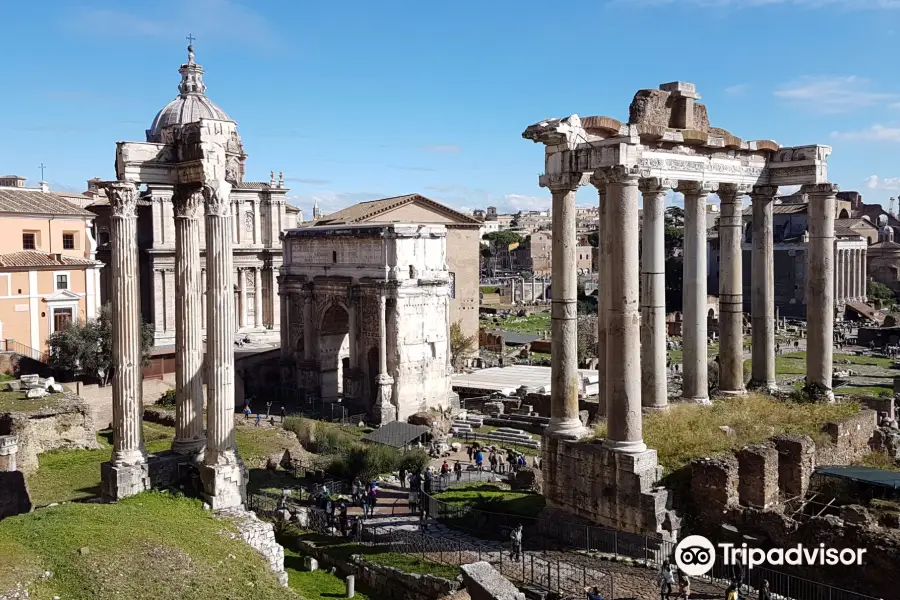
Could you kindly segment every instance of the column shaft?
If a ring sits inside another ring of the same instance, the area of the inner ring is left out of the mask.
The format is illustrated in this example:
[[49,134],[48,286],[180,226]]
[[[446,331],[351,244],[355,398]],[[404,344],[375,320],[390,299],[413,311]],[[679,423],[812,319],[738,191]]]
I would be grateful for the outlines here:
[[357,322],[358,300],[355,294],[351,294],[348,307],[349,317],[349,368],[356,369],[358,364],[357,329],[358,325]]
[[807,348],[807,383],[823,392],[828,398],[833,398],[832,390],[834,303],[834,227],[837,186],[832,184],[805,185],[801,190],[809,196],[809,245],[806,285],[808,347]]
[[551,315],[551,335],[553,342],[553,350],[551,354],[551,421],[546,430],[546,434],[578,438],[583,431],[578,408],[579,391],[577,345],[577,271],[575,198],[579,182],[566,181],[560,187],[552,188],[552,229],[553,247],[551,259],[552,292]]
[[256,267],[253,269],[255,278],[254,285],[255,297],[254,295],[255,304],[254,308],[255,312],[254,316],[255,326],[258,329],[263,327],[263,291],[261,267]]
[[231,237],[230,195],[231,185],[221,181],[204,187],[205,209],[207,283],[207,370],[208,399],[207,416],[207,448],[204,461],[207,465],[232,464],[236,459],[234,444],[234,348],[235,314],[233,286],[233,259]]
[[254,237],[253,243],[256,245],[262,245],[261,230],[261,204],[259,200],[254,200],[252,204],[254,229],[253,233]]
[[132,183],[116,182],[106,185],[112,209],[110,224],[111,252],[111,269],[113,293],[111,300],[112,326],[112,352],[114,367],[112,378],[113,430],[113,452],[111,462],[118,467],[139,465],[147,462],[142,433],[142,415],[141,330],[139,278],[139,260],[137,244],[137,190]]
[[386,295],[383,291],[379,296],[379,374],[384,375],[388,374],[387,361],[387,335],[386,312]]
[[[282,360],[287,360],[291,358],[293,354],[293,349],[291,346],[289,328],[287,326],[280,328],[281,352],[281,356]],[[281,322],[288,323],[293,319],[300,319],[302,315],[289,316],[290,297],[282,290],[277,296],[280,300],[280,308]]]
[[742,239],[743,223],[741,195],[737,186],[729,186],[721,185],[718,192],[721,202],[721,215],[718,222],[720,262],[719,287],[719,330],[720,334],[719,357],[719,389],[726,394],[744,394],[743,355],[743,302]]
[[854,296],[857,300],[861,300],[863,295],[862,286],[863,278],[862,253],[862,249],[858,249],[854,251],[855,253],[855,275],[856,288]]
[[706,208],[709,191],[701,184],[694,182],[686,182],[681,189],[684,194],[685,216],[683,298],[684,309],[683,316],[683,348],[684,364],[682,397],[686,400],[702,403],[708,403],[708,328],[707,323]]
[[607,373],[610,383],[608,402],[608,435],[604,445],[620,452],[635,453],[646,451],[646,446],[642,440],[640,315],[639,304],[639,233],[638,213],[639,195],[637,174],[623,166],[603,170],[608,180],[607,193],[607,215],[610,225],[608,229],[610,244],[609,267],[609,279],[616,289],[609,295],[608,314],[608,348],[614,348],[616,352],[607,354]]
[[752,332],[752,378],[754,385],[773,389],[776,385],[775,361],[774,300],[774,286],[773,209],[773,202],[778,186],[756,186],[751,194],[753,211],[752,228],[751,285],[752,289],[751,306]]
[[[597,326],[598,340],[597,347],[599,392],[598,393],[599,410],[601,414],[608,414],[606,386],[608,380],[606,371],[607,351],[607,299],[609,288],[608,262],[606,253],[607,227],[608,221],[606,195],[606,183],[604,179],[599,182],[592,182],[597,186],[599,207],[598,248],[599,252],[598,269],[598,303]],[[532,284],[532,296],[534,299],[534,278]]]
[[666,348],[665,279],[665,198],[670,186],[657,179],[642,180],[640,190],[643,194],[643,214],[642,237],[640,329],[641,365],[641,404],[650,408],[663,408],[668,405],[667,388]]
[[861,252],[862,270],[862,301],[867,301],[867,284],[868,280],[867,271],[867,250],[863,249]]
[[247,285],[248,281],[246,268],[237,268],[237,274],[239,290],[239,301],[238,314],[240,315],[239,320],[239,326],[243,328],[247,327],[248,323],[247,298]]
[[203,419],[203,408],[204,404],[202,374],[203,352],[202,325],[202,307],[203,295],[200,286],[200,228],[199,217],[203,199],[201,187],[177,189],[173,198],[175,222],[176,307],[176,429],[173,450],[182,454],[201,452],[206,442]]
[[303,328],[304,350],[304,361],[311,361],[314,359],[313,350],[314,331],[313,322],[313,293],[308,289],[303,296]]

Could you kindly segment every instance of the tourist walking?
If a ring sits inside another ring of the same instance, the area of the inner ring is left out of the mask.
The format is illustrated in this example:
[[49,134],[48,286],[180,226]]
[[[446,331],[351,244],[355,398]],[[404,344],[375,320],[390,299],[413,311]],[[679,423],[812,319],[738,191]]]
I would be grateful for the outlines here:
[[398,477],[401,489],[406,489],[406,478],[407,474],[406,469],[401,467],[399,470]]
[[510,535],[511,545],[512,546],[510,555],[513,561],[518,561],[521,559],[522,549],[522,533],[523,527],[520,523],[516,528],[513,529]]
[[598,586],[594,586],[586,588],[587,600],[605,600],[601,594]]
[[481,449],[477,449],[474,456],[476,467],[478,471],[482,471],[482,469],[484,458]]
[[360,501],[363,511],[363,519],[369,518],[371,511],[371,507],[368,494],[363,493]]
[[271,407],[273,403],[272,401],[268,401],[266,404],[267,407],[266,418],[268,420],[270,416],[271,412]]
[[460,461],[457,460],[454,465],[454,471],[456,475],[456,480],[459,482],[461,479],[463,470]]
[[491,474],[492,473],[496,472],[497,468],[498,460],[496,453],[492,450],[489,455],[489,462]]
[[257,413],[256,418],[256,427],[259,427],[261,422],[262,416],[262,414],[261,413]]
[[408,501],[409,509],[411,514],[415,514],[417,512],[417,508],[419,497],[419,491],[412,487],[410,487],[408,495]]
[[280,409],[281,422],[284,423],[286,416],[286,410],[284,406],[282,405]]
[[661,599],[667,599],[671,597],[674,583],[674,576],[672,569],[668,560],[663,561],[659,574],[657,582],[659,586]]
[[768,580],[763,580],[762,585],[759,591],[758,600],[772,600],[772,595],[769,586]]
[[368,498],[371,509],[370,510],[373,517],[376,506],[377,502],[377,488],[374,481],[368,493]]
[[424,487],[424,491],[427,495],[432,493],[432,481],[433,475],[430,467],[425,471]]
[[732,566],[732,581],[737,589],[739,594],[743,586],[744,578],[743,565],[739,562],[735,562]]
[[245,401],[245,403],[243,411],[245,418],[245,420],[249,420],[250,417],[252,413],[251,412],[249,401]]
[[467,453],[469,462],[471,462],[473,458],[473,454],[474,452],[473,448],[470,444],[468,447],[467,445]]
[[679,592],[679,596],[684,600],[689,600],[690,594],[690,581],[687,575],[683,572],[679,572],[678,578]]

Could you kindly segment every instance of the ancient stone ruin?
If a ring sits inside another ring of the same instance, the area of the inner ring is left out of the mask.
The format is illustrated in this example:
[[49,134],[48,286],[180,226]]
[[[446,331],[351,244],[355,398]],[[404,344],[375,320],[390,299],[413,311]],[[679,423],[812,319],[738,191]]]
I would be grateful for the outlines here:
[[[775,362],[772,206],[779,186],[798,185],[810,200],[810,245],[806,284],[808,319],[807,383],[831,398],[834,276],[834,221],[837,186],[828,181],[826,160],[832,148],[820,145],[782,147],[770,140],[745,141],[726,130],[712,126],[693,83],[675,82],[637,92],[631,104],[627,123],[606,116],[551,118],[527,127],[522,136],[545,146],[545,170],[538,182],[551,191],[553,206],[552,304],[551,415],[543,464],[545,494],[550,507],[572,510],[576,505],[573,488],[586,500],[574,511],[591,520],[628,531],[677,535],[677,520],[669,512],[666,492],[656,488],[660,474],[656,453],[642,442],[642,409],[659,409],[667,405],[664,287],[664,198],[670,190],[685,194],[684,286],[684,369],[682,397],[687,401],[708,403],[706,205],[710,193],[717,193],[721,201],[720,234],[720,387],[723,394],[745,394],[743,373],[742,196],[750,195],[753,207],[752,256],[752,385],[770,388],[775,386]],[[589,184],[597,187],[600,207],[599,338],[600,405],[607,415],[608,437],[601,443],[572,443],[584,434],[578,406],[576,342],[575,200],[577,188]],[[643,198],[642,252],[639,271],[639,193]]]

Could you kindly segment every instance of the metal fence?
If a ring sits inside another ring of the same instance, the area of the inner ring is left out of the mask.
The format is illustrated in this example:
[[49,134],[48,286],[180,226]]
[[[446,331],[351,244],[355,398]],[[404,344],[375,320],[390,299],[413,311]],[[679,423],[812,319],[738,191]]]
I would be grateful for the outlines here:
[[[430,534],[427,529],[412,530],[366,523],[355,530],[349,522],[342,522],[339,517],[329,519],[322,509],[310,509],[307,514],[307,528],[320,534],[346,538],[364,545],[381,547],[387,552],[401,553],[439,564],[458,566],[481,561],[488,562],[506,577],[518,585],[537,588],[566,597],[583,597],[585,588],[596,586],[605,598],[615,598],[616,581],[613,573],[602,570],[585,562],[577,564],[528,553],[513,557],[511,546],[498,542],[492,544],[480,543],[472,540]],[[648,573],[644,584],[651,587],[656,574]]]
[[49,352],[35,349],[11,339],[5,339],[3,342],[3,347],[5,351],[12,352],[39,362],[45,363],[49,363]]
[[[527,451],[530,453],[540,453],[540,448],[518,443],[513,441],[499,440],[493,437],[486,437],[491,434],[472,432],[459,432],[452,434],[455,439],[461,440],[467,443],[476,442],[483,446],[495,446],[502,449],[511,448],[512,450]],[[505,465],[505,457],[501,457],[504,461]]]
[[506,481],[506,474],[493,473],[489,471],[467,470],[458,473],[450,473],[446,475],[435,475],[431,481],[431,493],[436,493],[445,491],[455,486],[476,482],[484,482],[486,483]]

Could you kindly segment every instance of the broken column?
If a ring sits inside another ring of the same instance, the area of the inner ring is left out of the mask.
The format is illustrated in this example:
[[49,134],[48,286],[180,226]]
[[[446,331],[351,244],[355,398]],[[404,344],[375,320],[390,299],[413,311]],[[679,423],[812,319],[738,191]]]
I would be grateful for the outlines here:
[[668,407],[667,387],[666,348],[665,281],[665,197],[676,183],[651,177],[640,181],[640,188],[643,198],[640,323],[641,367],[641,402],[644,407],[658,409]]
[[704,404],[709,404],[708,382],[707,267],[707,245],[706,206],[709,193],[714,190],[714,186],[705,182],[681,181],[678,190],[683,193],[685,210],[683,300],[684,309],[683,334],[683,344],[684,368],[682,388],[682,398],[688,401]]
[[777,186],[754,186],[751,192],[752,207],[751,300],[752,338],[751,354],[752,360],[751,375],[752,385],[770,390],[776,388],[775,353],[774,266],[773,231],[773,201],[778,189]]
[[204,497],[214,510],[244,505],[246,496],[246,472],[235,447],[234,436],[235,399],[234,392],[234,343],[235,317],[230,199],[231,185],[223,180],[214,180],[204,185],[205,210],[207,287],[207,362],[208,376],[207,444],[201,476],[205,490]]
[[[608,342],[615,351],[607,354],[608,400],[608,434],[605,444],[608,448],[621,452],[634,453],[644,452],[647,448],[642,439],[640,314],[638,306],[639,273],[638,268],[639,225],[638,220],[639,191],[637,170],[623,166],[600,169],[607,182],[607,216],[611,225],[607,230],[609,239],[608,271],[609,281],[615,283],[616,289],[609,295],[608,312]],[[574,408],[577,412],[577,394]]]
[[175,297],[176,327],[176,430],[172,448],[178,454],[197,454],[204,448],[206,441],[203,419],[204,400],[202,370],[203,360],[202,309],[203,295],[200,278],[200,218],[203,202],[202,188],[199,184],[191,186],[178,186],[173,197],[175,232],[176,293]]
[[576,222],[575,202],[577,189],[584,183],[583,178],[577,175],[565,174],[548,184],[552,195],[552,230],[553,246],[551,271],[552,283],[551,318],[551,335],[553,342],[553,351],[551,355],[551,420],[545,431],[547,435],[570,438],[579,438],[585,431],[579,416],[579,392],[577,346],[577,285]]
[[743,306],[742,235],[743,229],[742,202],[743,190],[736,184],[724,184],[719,186],[718,193],[721,203],[718,225],[720,254],[719,281],[719,388],[722,394],[737,395],[744,393],[743,356]]
[[802,186],[801,191],[809,197],[809,247],[807,263],[806,292],[807,314],[807,384],[821,393],[830,400],[834,398],[832,390],[834,303],[834,227],[837,185],[827,183]]
[[110,461],[101,465],[102,493],[105,499],[116,500],[142,492],[150,487],[146,454],[142,432],[142,343],[139,283],[139,260],[137,242],[137,213],[138,191],[133,183],[116,181],[104,183],[111,207],[110,229],[112,290],[111,299],[112,331],[112,359],[114,366],[112,379],[113,435],[113,453]]

